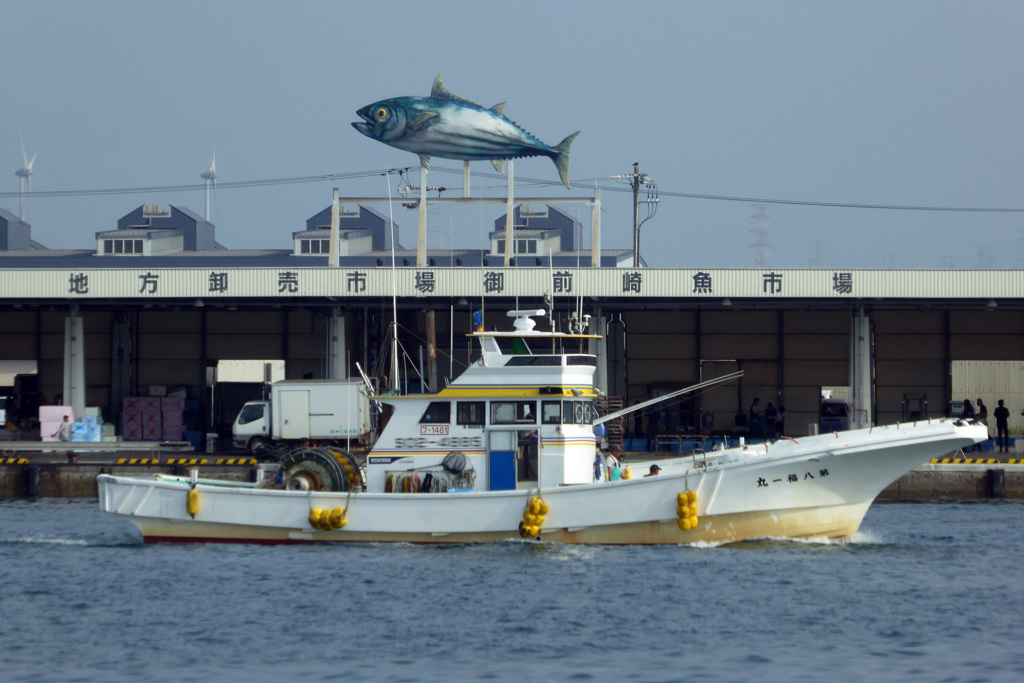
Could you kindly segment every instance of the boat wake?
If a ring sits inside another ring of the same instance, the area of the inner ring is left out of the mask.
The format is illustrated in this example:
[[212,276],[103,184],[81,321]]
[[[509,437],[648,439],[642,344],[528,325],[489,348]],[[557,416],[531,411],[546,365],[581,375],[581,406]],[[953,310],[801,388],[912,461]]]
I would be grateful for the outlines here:
[[0,545],[43,545],[89,547],[139,546],[143,544],[142,536],[137,536],[127,533],[108,533],[86,538],[30,536],[20,536],[0,539]]
[[760,550],[798,545],[824,547],[842,547],[852,544],[874,544],[878,541],[868,535],[858,533],[855,538],[833,538],[822,536],[813,537],[793,538],[781,536],[769,536],[737,541],[699,542],[680,544],[680,547],[698,549],[712,549],[722,547],[745,550]]

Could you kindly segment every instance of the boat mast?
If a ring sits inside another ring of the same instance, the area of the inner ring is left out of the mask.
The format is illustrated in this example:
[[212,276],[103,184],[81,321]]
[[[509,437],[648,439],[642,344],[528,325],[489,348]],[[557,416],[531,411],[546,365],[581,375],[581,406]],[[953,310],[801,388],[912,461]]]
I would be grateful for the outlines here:
[[400,380],[399,374],[398,351],[397,306],[397,283],[395,249],[395,241],[392,200],[389,168],[385,168],[388,187],[388,199],[391,242],[392,303],[393,315],[391,326],[391,355],[392,359],[391,386],[391,391],[397,394]]

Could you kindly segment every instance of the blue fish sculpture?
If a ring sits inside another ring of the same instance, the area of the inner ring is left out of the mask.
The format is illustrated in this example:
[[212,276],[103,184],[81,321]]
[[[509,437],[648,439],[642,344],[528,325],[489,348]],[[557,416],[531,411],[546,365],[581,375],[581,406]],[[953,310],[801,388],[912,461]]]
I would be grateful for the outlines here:
[[569,148],[578,131],[570,135],[554,147],[547,145],[503,115],[504,102],[488,109],[453,94],[446,89],[439,74],[435,79],[430,97],[400,97],[383,100],[359,109],[357,113],[364,121],[351,123],[360,133],[391,146],[418,154],[421,164],[428,169],[431,156],[465,161],[490,160],[499,172],[503,172],[501,160],[521,157],[548,156],[555,163],[560,179],[567,188],[571,189],[568,176]]

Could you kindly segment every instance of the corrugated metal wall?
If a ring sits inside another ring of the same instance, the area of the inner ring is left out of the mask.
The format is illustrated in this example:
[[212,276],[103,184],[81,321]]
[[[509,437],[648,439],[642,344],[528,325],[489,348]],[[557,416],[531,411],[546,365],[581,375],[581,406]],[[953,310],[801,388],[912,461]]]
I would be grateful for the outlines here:
[[988,408],[990,433],[995,435],[995,419],[993,415],[998,400],[1002,398],[1010,413],[1008,423],[1011,433],[1024,433],[1024,416],[1020,415],[1024,407],[1024,361],[971,361],[954,361],[952,365],[953,400],[962,400],[968,397],[973,403],[978,397],[982,398]]

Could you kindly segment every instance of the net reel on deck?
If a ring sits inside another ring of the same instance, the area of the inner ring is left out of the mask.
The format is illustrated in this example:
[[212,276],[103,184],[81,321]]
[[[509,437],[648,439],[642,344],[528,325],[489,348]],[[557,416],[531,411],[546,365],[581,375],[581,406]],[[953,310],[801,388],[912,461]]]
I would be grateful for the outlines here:
[[298,491],[324,491],[343,492],[362,485],[363,480],[358,463],[354,456],[347,451],[333,448],[303,448],[293,450],[283,458],[280,464],[281,479],[287,490]]

